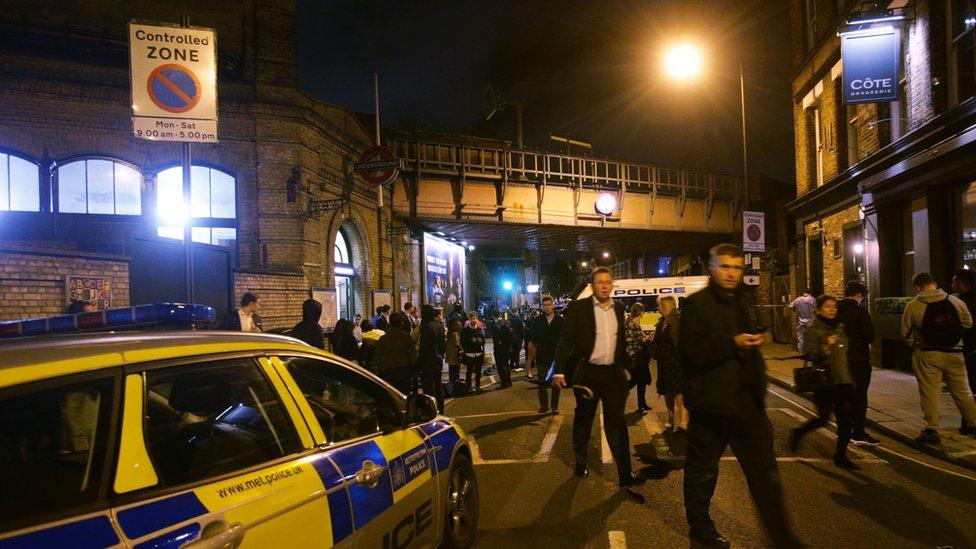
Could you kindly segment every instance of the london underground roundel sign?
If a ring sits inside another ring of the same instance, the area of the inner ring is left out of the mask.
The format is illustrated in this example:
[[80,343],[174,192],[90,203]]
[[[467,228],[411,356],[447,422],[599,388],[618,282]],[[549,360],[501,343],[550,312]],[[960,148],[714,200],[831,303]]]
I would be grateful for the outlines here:
[[371,184],[378,186],[384,185],[393,179],[396,175],[400,167],[400,159],[394,156],[392,152],[385,147],[377,145],[366,149],[361,156],[359,162],[354,163],[354,170],[366,181]]

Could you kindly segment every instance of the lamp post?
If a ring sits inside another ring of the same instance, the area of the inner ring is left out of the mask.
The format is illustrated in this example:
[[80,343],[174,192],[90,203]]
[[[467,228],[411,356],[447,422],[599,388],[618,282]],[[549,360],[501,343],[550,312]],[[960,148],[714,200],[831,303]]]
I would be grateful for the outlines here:
[[[664,58],[666,71],[675,79],[683,81],[698,77],[700,75],[703,62],[703,58],[700,48],[690,44],[682,44],[673,47],[667,51]],[[744,196],[744,205],[748,203],[748,164],[746,119],[744,73],[743,62],[739,60],[739,77],[742,144]]]

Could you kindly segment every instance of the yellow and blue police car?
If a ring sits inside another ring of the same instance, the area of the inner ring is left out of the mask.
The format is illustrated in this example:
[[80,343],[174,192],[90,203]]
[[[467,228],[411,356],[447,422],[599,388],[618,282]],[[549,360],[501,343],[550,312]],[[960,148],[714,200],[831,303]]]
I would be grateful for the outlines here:
[[[466,437],[458,425],[438,414],[431,398],[419,394],[406,397],[368,371],[285,336],[225,332],[171,331],[67,334],[23,337],[27,334],[136,323],[138,307],[0,324],[0,335],[19,336],[0,342],[0,547],[331,547],[464,547],[472,544],[478,521],[478,490]],[[156,305],[154,322],[172,315],[193,319],[193,306]]]

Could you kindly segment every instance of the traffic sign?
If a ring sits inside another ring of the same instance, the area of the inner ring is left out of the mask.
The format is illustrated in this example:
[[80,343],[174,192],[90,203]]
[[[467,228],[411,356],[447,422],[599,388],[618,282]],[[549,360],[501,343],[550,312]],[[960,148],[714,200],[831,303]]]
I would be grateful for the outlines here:
[[751,286],[758,286],[760,283],[760,279],[759,275],[744,275],[743,280],[744,284]]
[[136,137],[149,140],[191,142],[217,142],[216,37],[214,29],[163,24],[146,24],[131,22],[129,27],[130,70],[133,128]]
[[749,252],[765,252],[765,247],[764,212],[743,211],[743,250]]
[[400,159],[394,156],[392,152],[385,147],[377,145],[369,148],[362,154],[359,162],[354,163],[354,170],[365,180],[369,183],[377,186],[381,186],[392,181],[401,165]]

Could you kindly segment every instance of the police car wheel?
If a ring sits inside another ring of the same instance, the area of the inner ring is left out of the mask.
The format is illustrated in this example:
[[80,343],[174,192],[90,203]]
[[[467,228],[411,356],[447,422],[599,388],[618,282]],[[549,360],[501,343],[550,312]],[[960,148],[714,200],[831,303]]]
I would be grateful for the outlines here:
[[451,548],[464,548],[469,547],[473,544],[477,527],[479,508],[479,496],[477,482],[471,461],[465,455],[456,455],[450,473],[447,496],[444,547]]

